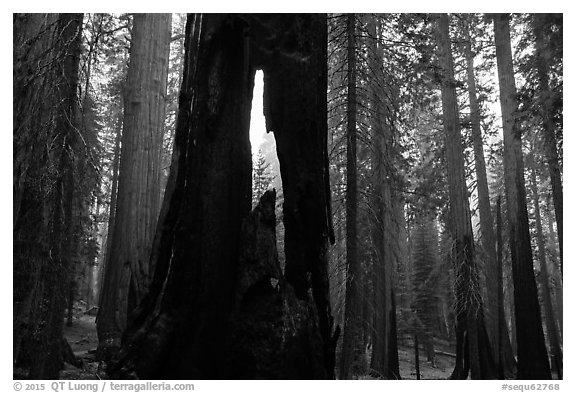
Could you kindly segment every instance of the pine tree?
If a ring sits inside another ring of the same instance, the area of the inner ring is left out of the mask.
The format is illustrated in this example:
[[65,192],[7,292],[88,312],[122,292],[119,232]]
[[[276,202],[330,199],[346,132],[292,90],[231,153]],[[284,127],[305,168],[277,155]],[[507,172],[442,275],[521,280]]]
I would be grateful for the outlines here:
[[252,177],[252,206],[255,207],[262,196],[270,187],[275,177],[271,171],[271,164],[266,160],[260,148],[253,162]]

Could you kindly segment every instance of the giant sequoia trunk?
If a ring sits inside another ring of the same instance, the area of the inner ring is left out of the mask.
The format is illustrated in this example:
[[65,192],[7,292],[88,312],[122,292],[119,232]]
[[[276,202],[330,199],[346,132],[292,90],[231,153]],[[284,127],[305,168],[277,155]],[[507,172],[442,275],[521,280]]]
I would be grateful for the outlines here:
[[460,134],[453,66],[449,32],[449,17],[445,14],[440,14],[438,21],[438,44],[440,64],[442,75],[442,107],[445,136],[450,204],[450,218],[453,226],[451,232],[453,243],[452,251],[456,274],[456,308],[457,320],[456,325],[457,343],[456,364],[452,375],[452,379],[466,379],[470,370],[472,379],[487,379],[495,377],[495,372],[490,343],[484,322],[482,302],[479,296],[478,273],[475,258],[472,228],[465,176],[462,138]]
[[121,334],[125,327],[131,310],[141,301],[151,280],[154,266],[150,264],[150,253],[159,209],[160,181],[160,158],[162,142],[167,73],[170,32],[170,14],[135,14],[131,50],[124,103],[122,142],[114,225],[109,228],[109,245],[99,313],[97,319],[98,335],[101,349],[106,350],[119,347]]
[[77,91],[82,22],[83,14],[38,14],[34,15],[15,15],[14,24],[14,209],[14,363],[29,370],[27,377],[34,379],[56,379],[63,364],[62,351],[62,331],[69,269],[71,265],[71,250],[73,233],[74,159],[78,144],[76,117],[77,109]]
[[517,347],[518,357],[518,379],[551,379],[540,314],[540,308],[533,268],[533,261],[526,201],[526,195],[521,140],[521,131],[517,123],[515,112],[518,108],[513,68],[508,14],[496,14],[494,18],[495,37],[503,128],[505,186],[507,205],[510,244],[514,285],[514,297]]
[[[172,165],[152,253],[156,268],[150,291],[138,308],[133,323],[129,326],[118,362],[111,372],[116,377],[208,379],[223,378],[332,378],[334,363],[334,341],[331,336],[332,323],[329,301],[326,251],[330,232],[326,144],[326,23],[323,15],[210,15],[189,15],[186,29],[184,70]],[[250,232],[261,220],[264,229],[270,225],[270,194],[265,194],[263,204],[249,217],[251,202],[251,156],[249,138],[249,123],[255,68],[263,68],[265,76],[265,111],[268,129],[275,132],[283,182],[286,266],[284,278],[278,273],[270,231],[262,239]],[[275,364],[267,364],[275,353]]]

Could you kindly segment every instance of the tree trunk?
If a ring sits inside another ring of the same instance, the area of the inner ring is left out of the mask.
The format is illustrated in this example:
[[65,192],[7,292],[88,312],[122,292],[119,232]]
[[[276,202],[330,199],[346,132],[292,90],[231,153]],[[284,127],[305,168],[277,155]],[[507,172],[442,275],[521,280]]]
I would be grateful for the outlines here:
[[536,232],[538,251],[538,256],[540,267],[540,273],[541,291],[545,314],[545,320],[549,346],[551,353],[551,362],[553,369],[558,374],[558,379],[562,379],[563,362],[562,355],[556,323],[552,304],[547,263],[546,260],[546,252],[540,212],[540,200],[538,191],[536,171],[532,167],[531,174],[531,188],[534,207],[534,213],[536,224]]
[[514,285],[514,295],[518,357],[518,379],[551,379],[541,321],[534,271],[527,210],[523,162],[521,146],[521,130],[516,121],[515,113],[518,108],[513,68],[508,14],[496,14],[494,19],[495,38],[503,125],[505,188],[506,193]]
[[[490,204],[490,200],[484,155],[480,120],[481,116],[480,108],[477,97],[474,69],[474,56],[472,52],[470,33],[470,29],[468,25],[466,31],[466,53],[468,92],[470,107],[471,132],[474,151],[475,169],[476,173],[482,247],[486,256],[485,270],[487,291],[485,313],[487,330],[490,337],[501,337],[498,328],[498,285],[494,228]],[[500,353],[499,339],[493,339],[492,344],[492,351],[495,355]],[[499,376],[504,373],[499,360],[501,356],[495,356],[496,368]],[[508,337],[508,331],[502,332],[502,337]],[[499,327],[505,328],[504,324]]]
[[447,14],[441,14],[438,19],[438,42],[440,65],[442,76],[442,107],[445,136],[450,202],[450,216],[452,224],[453,250],[456,275],[457,351],[456,363],[451,379],[466,379],[470,368],[471,379],[489,379],[495,377],[494,363],[491,352],[491,346],[484,323],[482,302],[479,296],[477,267],[475,261],[473,237],[464,168],[464,161],[461,135],[459,129],[459,123],[454,76],[454,71],[449,32],[449,19]]
[[28,379],[58,379],[59,371],[63,365],[62,351],[62,332],[69,278],[73,229],[74,171],[74,159],[78,146],[76,117],[77,107],[78,67],[79,63],[83,14],[14,15],[14,160],[14,198],[14,363],[29,370]]
[[[132,376],[149,379],[282,378],[325,378],[333,376],[335,339],[331,335],[332,323],[328,298],[327,241],[332,237],[330,224],[326,140],[326,24],[324,15],[241,15],[207,14],[189,16],[186,28],[186,52],[172,164],[152,254],[157,266],[150,291],[138,308],[125,336],[126,340],[117,363],[111,371],[114,378]],[[265,314],[255,329],[242,330],[255,320],[259,300],[269,305],[274,276],[246,283],[242,278],[250,263],[261,264],[260,260],[244,260],[242,249],[247,246],[242,228],[251,208],[251,156],[249,138],[249,124],[255,68],[263,68],[265,79],[264,104],[267,128],[275,133],[283,183],[286,266],[281,293],[294,293],[283,298],[295,302],[300,312],[278,311],[281,323],[271,327]],[[248,340],[282,337],[285,344],[276,373],[263,372],[265,355],[259,345],[245,346],[234,339],[249,331],[257,336]],[[302,327],[294,337],[287,337],[291,321]],[[237,368],[242,359],[251,359],[245,370]],[[243,314],[241,304],[249,305],[250,313]]]
[[554,288],[555,292],[556,314],[558,318],[558,324],[560,339],[562,342],[563,330],[563,280],[557,257],[557,249],[556,234],[554,230],[551,204],[549,199],[547,199],[547,208],[546,208],[548,227],[548,247],[555,267],[553,277],[554,275],[555,286]]
[[[371,202],[375,213],[372,217],[372,238],[376,254],[376,259],[373,264],[373,269],[374,313],[372,329],[372,351],[371,368],[381,376],[388,379],[400,379],[399,369],[394,361],[393,352],[397,356],[396,335],[395,319],[390,320],[396,310],[393,306],[393,262],[395,258],[393,250],[393,243],[397,243],[397,237],[398,233],[393,226],[393,204],[390,180],[391,176],[388,172],[388,165],[386,161],[390,155],[392,139],[391,131],[387,124],[382,124],[391,116],[381,112],[387,108],[382,105],[378,89],[383,84],[374,82],[371,86],[371,101],[373,108],[371,121],[373,132],[372,139],[374,143],[372,160],[374,168],[374,173],[372,184],[374,197]],[[382,54],[375,38],[370,43],[370,69],[376,74],[382,67]],[[376,24],[372,18],[368,27],[370,36],[376,38],[377,34]],[[374,78],[381,78],[381,74],[377,73]]]
[[[99,294],[98,299],[98,306],[102,307],[102,298],[104,293],[103,289],[110,287],[111,284],[104,281],[109,280],[113,281],[113,274],[111,273],[107,274],[106,271],[111,252],[111,240],[113,236],[113,232],[115,223],[117,200],[117,192],[120,156],[120,146],[122,131],[122,105],[120,105],[120,109],[118,111],[118,117],[116,129],[115,142],[113,154],[112,173],[112,181],[110,197],[108,220],[107,226],[102,247],[103,251],[102,265],[98,271]],[[98,323],[98,318],[96,318],[96,323]]]
[[561,170],[559,162],[556,137],[554,123],[552,117],[552,93],[549,84],[549,66],[547,62],[547,53],[546,34],[550,32],[550,27],[547,21],[547,15],[536,13],[534,17],[535,48],[536,66],[541,97],[540,112],[542,121],[546,160],[548,164],[549,173],[551,181],[553,201],[557,226],[559,243],[561,272],[563,272],[563,190]]
[[118,183],[116,215],[109,242],[110,250],[105,277],[97,323],[100,348],[105,352],[119,347],[121,334],[125,328],[131,309],[141,301],[148,288],[155,267],[150,262],[150,252],[157,220],[160,200],[160,158],[162,141],[170,33],[170,14],[135,14],[131,51],[124,102],[124,122]]
[[513,376],[516,371],[516,361],[513,354],[513,350],[511,340],[508,334],[507,322],[505,314],[504,303],[503,266],[503,249],[504,247],[502,235],[501,196],[498,195],[496,211],[496,247],[497,263],[498,303],[497,320],[499,333],[497,337],[499,351],[495,355],[498,359],[500,366],[498,370],[498,379],[507,379]]
[[416,332],[414,335],[414,348],[415,362],[415,366],[416,380],[420,380],[420,369],[419,352],[419,348],[418,335]]
[[345,316],[342,353],[340,361],[340,379],[351,379],[352,365],[354,361],[354,355],[360,330],[359,315],[360,311],[359,296],[361,273],[359,266],[357,247],[357,201],[356,150],[356,41],[355,33],[356,14],[348,14],[347,19],[347,62],[348,66],[347,77],[347,131],[346,204],[346,262],[347,270]]

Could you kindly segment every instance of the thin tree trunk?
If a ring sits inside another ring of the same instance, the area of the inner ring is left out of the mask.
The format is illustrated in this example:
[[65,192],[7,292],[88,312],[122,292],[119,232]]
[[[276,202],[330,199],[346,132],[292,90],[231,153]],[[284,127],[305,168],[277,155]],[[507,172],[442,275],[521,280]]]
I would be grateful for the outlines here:
[[527,211],[523,161],[521,147],[521,131],[516,121],[515,113],[518,108],[513,68],[508,14],[496,14],[494,18],[495,37],[503,127],[505,187],[506,193],[514,285],[514,298],[516,322],[516,331],[518,354],[518,379],[551,379],[543,333],[534,272]]
[[[476,174],[482,246],[486,256],[485,270],[486,276],[487,293],[485,304],[485,316],[487,330],[490,337],[501,337],[498,328],[498,285],[494,228],[490,204],[490,200],[484,155],[480,121],[481,117],[481,112],[477,97],[474,69],[474,56],[472,52],[470,32],[470,28],[468,25],[465,30],[466,38],[466,53],[468,92],[470,107],[470,115]],[[500,353],[500,339],[491,340],[494,355]],[[499,360],[500,356],[495,356],[496,369],[499,375],[504,374]],[[508,336],[507,330],[503,335]],[[504,324],[499,327],[505,328]]]
[[441,14],[438,19],[438,42],[440,62],[442,73],[442,102],[450,201],[450,216],[452,224],[453,252],[455,258],[457,275],[456,279],[457,315],[457,355],[456,364],[452,375],[452,379],[466,379],[469,373],[465,364],[469,364],[472,379],[489,379],[495,376],[494,363],[484,321],[482,302],[478,295],[478,274],[476,265],[471,221],[464,169],[464,161],[461,135],[459,129],[459,121],[454,80],[454,71],[449,32],[449,19],[447,14]]
[[546,33],[550,32],[549,26],[546,20],[547,15],[538,13],[534,15],[534,30],[536,41],[535,46],[536,66],[539,84],[539,88],[542,101],[540,104],[540,112],[542,120],[543,131],[546,159],[548,166],[552,189],[552,196],[553,200],[558,233],[560,256],[560,263],[561,271],[563,274],[563,189],[562,180],[557,148],[557,143],[554,124],[552,117],[553,111],[551,107],[551,92],[549,84],[549,67],[547,62],[546,47]]
[[359,267],[357,247],[357,201],[356,150],[356,39],[355,34],[356,14],[348,14],[347,19],[347,39],[348,45],[347,60],[348,64],[347,79],[347,132],[346,203],[346,262],[347,270],[345,316],[342,354],[340,364],[340,379],[350,379],[352,376],[351,371],[355,349],[360,328],[359,323],[359,293],[361,273]]
[[554,230],[551,204],[549,199],[547,199],[547,208],[546,208],[548,228],[548,239],[549,249],[552,256],[553,266],[555,266],[553,277],[555,277],[555,292],[556,314],[558,318],[558,324],[560,339],[562,343],[563,329],[563,282],[561,270],[557,258],[557,249],[556,234]]
[[558,379],[562,379],[563,362],[556,321],[552,305],[551,294],[546,256],[546,252],[540,212],[540,200],[538,191],[536,171],[532,167],[531,174],[531,188],[534,207],[534,215],[536,223],[536,232],[538,251],[538,256],[540,268],[541,293],[544,306],[546,327],[550,350],[551,350],[551,363],[558,376]]
[[416,332],[414,335],[414,347],[415,363],[415,367],[416,379],[418,380],[422,379],[420,377],[420,369],[419,352],[419,348],[418,335]]

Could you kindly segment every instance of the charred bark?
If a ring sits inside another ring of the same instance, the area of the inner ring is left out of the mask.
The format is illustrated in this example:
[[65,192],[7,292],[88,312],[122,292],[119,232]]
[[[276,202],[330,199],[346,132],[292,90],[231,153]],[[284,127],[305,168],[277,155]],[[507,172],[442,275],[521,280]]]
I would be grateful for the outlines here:
[[[153,282],[127,331],[119,360],[110,371],[114,377],[209,379],[224,378],[326,378],[332,376],[334,344],[331,333],[332,323],[329,304],[326,252],[330,232],[329,203],[326,151],[326,17],[319,15],[206,15],[189,16],[186,28],[186,52],[172,165],[152,253],[156,268]],[[252,268],[241,238],[251,237],[241,228],[251,208],[251,157],[248,131],[255,68],[263,68],[265,75],[265,109],[268,129],[275,132],[283,182],[286,261],[285,288],[278,291],[271,281],[278,274],[274,259],[275,251],[266,246],[263,258],[257,257]],[[292,359],[291,367],[280,368],[263,364],[277,347],[280,331],[269,332],[269,321],[281,319],[284,307],[293,307],[302,320],[293,327],[301,333],[284,359]],[[242,341],[234,340],[252,327],[256,329]],[[269,335],[270,346],[254,347]],[[296,303],[282,306],[277,303],[284,297]]]

